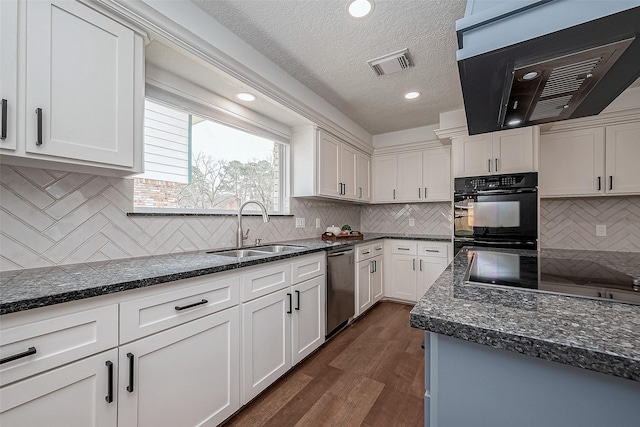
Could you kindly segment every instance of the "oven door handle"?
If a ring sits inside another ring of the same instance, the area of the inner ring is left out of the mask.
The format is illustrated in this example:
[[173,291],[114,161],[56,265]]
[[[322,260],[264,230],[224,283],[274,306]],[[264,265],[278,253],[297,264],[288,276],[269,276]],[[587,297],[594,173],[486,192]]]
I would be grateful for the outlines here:
[[453,196],[468,196],[485,195],[516,194],[533,193],[537,193],[537,188],[526,188],[528,189],[505,190],[480,190],[473,192],[455,192]]

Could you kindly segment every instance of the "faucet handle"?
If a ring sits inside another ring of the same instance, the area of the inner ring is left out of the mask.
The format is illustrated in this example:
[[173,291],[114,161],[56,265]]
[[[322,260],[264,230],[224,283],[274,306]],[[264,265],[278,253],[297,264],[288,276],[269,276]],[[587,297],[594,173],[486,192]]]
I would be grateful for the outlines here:
[[243,241],[244,240],[247,240],[248,238],[250,229],[247,229],[246,233],[242,236]]
[[255,245],[257,246],[261,243],[262,239],[257,238],[256,240],[255,238]]

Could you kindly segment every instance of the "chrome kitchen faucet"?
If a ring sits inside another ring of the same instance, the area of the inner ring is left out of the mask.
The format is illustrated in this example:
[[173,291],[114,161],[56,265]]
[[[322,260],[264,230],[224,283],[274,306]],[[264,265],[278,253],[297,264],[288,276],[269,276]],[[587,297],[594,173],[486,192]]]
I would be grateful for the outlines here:
[[259,201],[250,200],[246,202],[241,205],[238,211],[238,218],[237,241],[237,248],[242,248],[244,240],[248,239],[248,236],[250,229],[247,230],[246,234],[243,233],[242,224],[242,211],[247,204],[253,203],[259,206],[262,212],[263,221],[268,223],[270,219],[265,206]]

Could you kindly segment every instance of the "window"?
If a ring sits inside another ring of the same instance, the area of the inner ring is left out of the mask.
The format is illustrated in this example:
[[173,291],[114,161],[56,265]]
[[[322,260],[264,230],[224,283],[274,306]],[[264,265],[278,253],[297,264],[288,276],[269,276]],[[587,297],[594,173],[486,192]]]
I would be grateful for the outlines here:
[[137,212],[180,212],[235,213],[241,204],[249,200],[257,200],[263,203],[270,213],[286,213],[288,202],[286,188],[286,163],[288,146],[216,121],[148,99],[145,103],[145,172],[134,179],[134,206]]

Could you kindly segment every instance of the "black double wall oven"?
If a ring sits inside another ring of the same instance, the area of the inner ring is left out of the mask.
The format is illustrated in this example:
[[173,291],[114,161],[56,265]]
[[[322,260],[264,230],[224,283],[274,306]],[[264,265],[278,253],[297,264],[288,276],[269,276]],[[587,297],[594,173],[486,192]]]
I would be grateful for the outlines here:
[[538,180],[537,173],[521,173],[515,174],[457,178],[454,182],[454,245],[456,254],[465,246],[529,249],[537,249],[538,240],[538,203],[537,190]]

